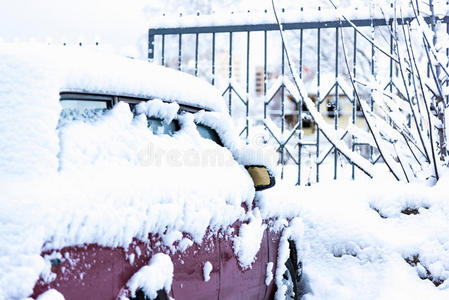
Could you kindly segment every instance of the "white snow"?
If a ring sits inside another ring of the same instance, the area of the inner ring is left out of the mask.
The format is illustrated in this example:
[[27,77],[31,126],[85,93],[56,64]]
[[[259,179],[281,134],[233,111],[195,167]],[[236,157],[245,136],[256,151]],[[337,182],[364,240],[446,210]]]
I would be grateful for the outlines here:
[[148,117],[152,117],[164,120],[167,124],[171,122],[176,116],[179,110],[179,105],[176,103],[171,103],[168,105],[164,103],[159,99],[155,99],[152,101],[142,102],[136,105],[136,112],[140,114],[144,114],[148,116]]
[[182,252],[183,252],[189,247],[193,245],[193,241],[188,238],[184,238],[179,242],[178,246],[178,250]]
[[[31,67],[44,74],[29,74],[29,80],[34,80],[38,83],[45,82],[47,88],[41,93],[49,93],[55,97],[52,93],[56,87],[60,91],[89,91],[95,93],[108,93],[114,95],[125,95],[148,98],[159,98],[165,101],[182,103],[217,111],[226,111],[226,106],[219,92],[207,82],[191,75],[144,61],[117,56],[94,48],[82,48],[49,46],[36,43],[0,43],[0,54],[3,64],[7,65],[1,71],[8,75],[6,67],[17,65],[13,73],[27,75],[22,68]],[[57,69],[57,77],[53,79],[49,73],[53,69]],[[11,86],[17,86],[21,81],[16,78]]]
[[[304,263],[305,299],[359,299],[361,294],[370,299],[447,299],[449,295],[449,221],[448,173],[433,187],[411,184],[371,181],[321,183],[311,187],[287,187],[281,184],[274,188],[257,194],[256,207],[245,214],[242,203],[250,207],[255,195],[251,179],[242,165],[265,164],[273,171],[276,166],[272,154],[245,145],[236,135],[220,95],[207,84],[187,75],[133,60],[113,58],[85,51],[76,59],[65,62],[74,49],[59,50],[35,45],[32,51],[27,48],[0,44],[0,191],[0,300],[28,297],[38,277],[51,280],[48,258],[39,256],[42,250],[89,243],[113,247],[128,247],[133,238],[147,240],[149,233],[159,233],[166,245],[175,247],[174,251],[184,251],[195,242],[200,243],[209,227],[215,232],[225,229],[238,220],[244,221],[233,241],[234,251],[242,268],[250,268],[258,254],[266,226],[264,219],[276,219],[271,229],[282,231],[275,280],[278,287],[276,299],[284,299],[286,288],[282,281],[289,252],[287,239],[294,239],[300,257]],[[68,122],[57,128],[59,112],[58,93],[62,90],[105,92],[163,99],[138,106],[139,116],[133,117],[128,105],[121,103],[97,120],[86,122],[79,120]],[[167,254],[155,254],[150,262],[132,277],[127,285],[132,293],[141,287],[150,297],[163,288],[168,291],[173,277],[173,265]],[[161,118],[167,123],[176,118],[182,128],[172,136],[154,134],[148,129],[146,115]],[[195,122],[207,125],[216,130],[226,148],[201,138],[195,128]],[[216,111],[176,116],[179,105],[164,103],[176,100]],[[212,153],[223,159],[221,164],[209,164],[202,158]],[[64,299],[54,290],[42,295],[37,299]],[[273,280],[273,262],[266,265],[266,284]],[[206,282],[213,266],[205,261],[203,273]],[[340,147],[340,139],[334,137],[333,143]],[[437,288],[429,279],[440,284]]]
[[143,267],[131,277],[127,284],[127,286],[131,293],[131,296],[134,297],[137,290],[141,289],[145,295],[152,299],[157,298],[157,291],[164,289],[168,294],[170,291],[173,278],[173,264],[169,256],[163,253],[156,253],[151,259],[148,265]]
[[[275,188],[256,194],[262,217],[276,215],[292,219],[288,227],[284,232],[279,251],[278,264],[285,261],[287,245],[285,235],[297,241],[298,252],[303,262],[303,282],[306,288],[304,299],[359,299],[362,294],[367,299],[447,299],[449,295],[449,234],[445,228],[449,228],[449,198],[447,194],[447,173],[433,188],[420,184],[407,184],[385,181],[325,182],[309,187],[292,188],[278,184]],[[276,273],[277,284],[283,284],[280,277],[285,271],[283,264],[278,266]],[[437,287],[428,279],[420,279],[430,277],[441,284]],[[405,214],[406,210],[413,212],[409,215]],[[419,261],[413,263],[415,256]]]
[[252,214],[250,212],[250,218],[249,222],[241,225],[239,229],[239,235],[234,237],[233,242],[233,246],[234,252],[238,259],[240,266],[244,269],[251,268],[251,264],[256,260],[256,256],[259,251],[265,229],[266,229],[266,224],[262,224],[262,219],[258,210],[259,209],[255,209]]
[[182,232],[175,230],[173,230],[163,235],[162,238],[163,243],[168,246],[172,246],[174,242],[178,241],[182,239]]
[[[206,26],[252,25],[255,24],[275,24],[276,22],[273,12],[270,6],[267,12],[256,12],[252,11],[247,13],[218,13],[207,15],[185,15],[181,16],[167,15],[153,18],[149,24],[150,28],[154,29],[159,28],[187,27]],[[317,7],[309,8],[305,7],[303,11],[299,11],[299,6],[296,10],[292,9],[278,14],[281,23],[312,22],[316,22],[337,21],[339,16],[343,15],[353,20],[362,19],[370,19],[370,17],[385,19],[384,14],[379,10],[371,11],[369,5],[362,7],[350,7],[346,9],[339,9],[338,11],[332,8],[323,9],[319,11]],[[410,6],[403,4],[403,16],[413,16],[413,12]],[[324,1],[323,6],[329,4]]]
[[277,164],[277,154],[271,147],[260,145],[248,145],[240,138],[239,138],[233,122],[230,116],[216,112],[211,112],[201,111],[195,114],[195,122],[208,126],[216,131],[225,147],[231,151],[235,160],[241,164],[246,166],[255,165],[262,165],[267,167],[272,176],[276,176]]
[[178,103],[200,107],[211,110],[226,111],[226,107],[220,93],[206,81],[188,74],[143,61],[109,55],[101,52],[87,51],[79,55],[79,48],[65,54],[66,59],[72,59],[69,65],[69,74],[66,83],[61,89],[69,91],[87,90],[100,93],[109,93],[142,97],[159,98],[163,100],[172,102],[176,100]]
[[275,280],[277,289],[275,295],[275,300],[280,300],[285,299],[288,294],[288,288],[287,284],[283,279],[283,275],[287,272],[287,268],[285,264],[290,256],[290,252],[288,240],[291,239],[292,233],[292,228],[288,227],[283,230],[278,249],[277,264],[275,275]]
[[[170,246],[179,241],[179,250],[184,251],[195,242],[200,243],[208,228],[215,232],[244,218],[245,212],[242,203],[251,203],[255,193],[252,180],[245,168],[234,160],[229,150],[199,136],[191,114],[176,116],[182,128],[173,135],[156,135],[148,129],[145,114],[152,115],[142,104],[144,114],[133,117],[128,104],[120,103],[95,121],[75,120],[57,125],[60,108],[58,95],[65,73],[59,77],[60,66],[54,67],[54,59],[40,60],[40,52],[36,49],[36,55],[31,51],[1,45],[0,107],[1,121],[0,188],[2,192],[0,207],[0,299],[24,298],[30,295],[39,276],[51,279],[47,261],[39,255],[42,250],[89,243],[95,243],[103,246],[127,248],[134,237],[146,241],[149,233],[159,233]],[[158,116],[168,123],[179,106],[156,101],[154,105]],[[177,94],[182,88],[173,88],[172,81],[187,82],[176,74],[158,90]],[[197,80],[191,80],[187,96],[197,94],[207,98],[207,91],[196,85]],[[224,164],[212,164],[205,160],[211,156],[223,158]],[[92,81],[92,88],[102,80],[117,89],[122,87],[107,82],[107,78],[98,78],[99,82]],[[165,80],[161,68],[160,80]],[[182,239],[182,233],[191,237]]]
[[128,258],[129,263],[132,265],[134,264],[135,256],[135,254],[133,253],[129,255]]
[[266,274],[265,285],[269,286],[273,278],[273,274],[272,270],[273,268],[273,262],[268,262],[266,266]]
[[[91,124],[76,122],[61,129],[61,172],[59,176],[61,181],[75,181],[77,191],[61,192],[71,199],[75,199],[75,194],[82,194],[81,199],[85,199],[87,207],[92,205],[92,219],[88,218],[80,226],[86,225],[90,221],[95,222],[95,211],[104,205],[114,204],[112,208],[103,208],[111,212],[111,223],[114,215],[139,214],[134,219],[136,224],[119,225],[116,220],[112,226],[121,232],[119,240],[107,234],[103,235],[99,242],[126,245],[134,235],[145,239],[148,232],[163,232],[165,226],[169,226],[169,233],[164,238],[168,245],[182,238],[180,231],[190,233],[197,243],[201,240],[208,225],[215,226],[228,225],[242,216],[243,210],[239,205],[243,202],[250,202],[254,194],[252,182],[245,169],[230,159],[225,165],[210,165],[202,164],[200,159],[203,154],[216,153],[217,156],[230,157],[229,151],[208,140],[190,135],[186,123],[186,131],[182,129],[172,137],[165,135],[153,135],[146,127],[146,123],[133,118],[126,104],[117,105],[110,113],[97,123]],[[89,200],[94,194],[107,192],[104,196],[104,202],[97,200],[90,204]],[[92,232],[87,230],[85,235],[77,235],[78,242],[89,237]],[[206,213],[209,209],[217,210],[215,214]],[[122,211],[112,212],[122,206]],[[104,219],[97,222],[104,223],[109,221]],[[182,122],[194,122],[186,119]],[[210,198],[214,193],[216,198]],[[78,207],[84,204],[77,203]],[[211,193],[212,186],[215,191]]]
[[204,263],[203,272],[204,281],[207,282],[210,280],[210,274],[213,268],[212,264],[208,261],[207,261]]
[[[21,48],[17,49],[6,47],[5,44],[0,44],[0,110],[1,114],[0,123],[0,172],[4,172],[10,175],[43,175],[57,170],[58,164],[56,156],[59,150],[55,128],[58,122],[60,106],[58,102],[58,92],[54,93],[59,83],[57,66],[49,64],[49,57],[43,58],[31,51],[25,51]],[[41,80],[47,77],[51,80]]]
[[63,300],[65,299],[63,295],[61,293],[54,289],[50,289],[38,297],[37,298],[36,300]]

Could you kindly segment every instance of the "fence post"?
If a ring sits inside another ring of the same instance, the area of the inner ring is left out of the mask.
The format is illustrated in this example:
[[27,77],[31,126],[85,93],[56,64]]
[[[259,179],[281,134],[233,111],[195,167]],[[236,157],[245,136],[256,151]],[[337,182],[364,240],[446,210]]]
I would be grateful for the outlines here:
[[152,62],[154,59],[154,43],[155,37],[150,28],[148,35],[148,61]]

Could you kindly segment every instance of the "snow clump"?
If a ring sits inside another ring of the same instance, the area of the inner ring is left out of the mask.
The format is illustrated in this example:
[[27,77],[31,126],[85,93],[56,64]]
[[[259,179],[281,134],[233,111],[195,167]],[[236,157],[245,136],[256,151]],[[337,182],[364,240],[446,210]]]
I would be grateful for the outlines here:
[[250,219],[248,223],[242,224],[239,229],[239,235],[234,237],[233,244],[234,253],[238,258],[239,263],[242,268],[245,269],[251,268],[251,264],[256,260],[256,256],[259,251],[265,229],[266,229],[266,224],[262,224],[262,219],[259,212],[257,208],[250,215]]
[[210,274],[213,268],[211,263],[208,261],[206,261],[203,268],[203,273],[204,281],[207,282],[210,280]]
[[137,290],[141,289],[148,298],[155,299],[158,291],[164,289],[168,293],[170,292],[173,276],[173,263],[168,255],[161,253],[156,253],[151,259],[148,266],[143,267],[131,277],[127,284],[127,286],[131,293],[131,296],[134,297]]

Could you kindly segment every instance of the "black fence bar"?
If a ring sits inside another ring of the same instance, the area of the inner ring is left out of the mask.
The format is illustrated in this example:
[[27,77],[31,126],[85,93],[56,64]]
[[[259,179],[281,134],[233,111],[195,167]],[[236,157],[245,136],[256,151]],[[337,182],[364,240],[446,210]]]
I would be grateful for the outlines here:
[[[357,31],[358,30],[354,29],[353,38],[353,75],[354,79],[357,78]],[[357,106],[356,95],[356,90],[353,90],[352,109],[351,120],[351,122],[354,126],[356,123]],[[354,136],[352,136],[351,139],[351,150],[354,152],[356,149],[356,140]],[[351,178],[355,180],[355,166],[356,165],[352,164],[351,171]]]
[[165,35],[162,35],[161,48],[161,65],[165,65]]
[[195,76],[198,76],[198,50],[199,36],[198,32],[195,36],[195,66],[194,71]]
[[212,33],[212,63],[211,61],[212,67],[212,77],[211,84],[214,85],[215,85],[215,51],[216,37],[215,33]]
[[[266,97],[267,89],[267,41],[267,32],[265,29],[264,34],[264,54],[263,73],[263,81],[264,79],[263,86],[263,92],[264,98]],[[266,119],[267,115],[267,108],[265,104],[264,106],[264,120]]]
[[182,71],[182,35],[181,32],[178,36],[178,70]]
[[[302,135],[303,125],[302,119],[303,113],[303,108],[302,110],[303,100],[301,96],[297,99],[298,103],[298,140],[301,141],[302,139],[303,133]],[[300,50],[299,57],[299,76],[301,80],[303,77],[303,38],[304,34],[303,29],[300,29],[300,47],[299,52]],[[300,165],[300,163],[302,159],[302,149],[303,145],[299,142],[297,146],[298,146],[298,162]],[[298,174],[297,183],[295,184],[300,185],[301,183],[301,168],[299,165],[297,170]],[[301,119],[299,119],[299,116],[301,116]]]
[[151,34],[151,30],[149,31],[148,40],[148,58],[151,62],[154,58],[154,42],[155,36],[152,32]]
[[245,99],[246,103],[246,125],[245,123],[246,129],[246,139],[248,142],[249,130],[249,110],[250,104],[249,106],[249,101],[250,85],[249,87],[250,74],[249,69],[250,71],[250,36],[251,32],[249,30],[247,33],[246,58],[246,95]]
[[[321,29],[319,26],[317,29],[317,85],[316,104],[318,112],[320,112],[320,105],[321,101],[320,94],[321,78],[320,74],[321,68],[321,62],[320,64],[321,58]],[[321,130],[317,129],[316,134],[316,182],[319,182],[319,170],[320,164],[319,160],[320,146],[320,131]]]
[[[229,81],[232,79],[232,51],[233,33],[231,32],[229,32],[229,72],[228,77],[229,75]],[[231,84],[229,83],[229,88],[228,95],[229,93],[228,104],[229,113],[232,117],[232,95]]]
[[[149,34],[157,35],[166,34],[185,34],[208,33],[221,33],[236,32],[259,31],[274,31],[279,30],[279,26],[275,23],[269,24],[259,24],[237,25],[214,26],[194,27],[161,28],[149,29]],[[310,22],[286,23],[282,23],[283,30],[313,29],[320,28],[352,27],[350,22],[343,20],[340,23],[339,19],[334,21]],[[383,26],[391,24],[394,22],[394,18],[387,20],[384,17],[379,19],[368,19],[352,20],[353,24],[359,27],[376,26]],[[414,17],[397,18],[398,25],[404,25],[412,21]],[[449,23],[449,17],[445,15],[444,19],[436,17],[434,21],[438,22]],[[431,22],[431,17],[423,17],[428,24]]]
[[[334,129],[337,130],[338,128],[339,103],[339,96],[338,98],[339,92],[338,88],[339,86],[339,81],[338,77],[339,73],[339,66],[338,61],[339,55],[339,29],[337,26],[335,33],[335,92],[334,99],[335,103],[333,104],[334,118]],[[338,152],[336,148],[334,148],[334,179],[337,179],[338,161],[339,155],[338,157]]]

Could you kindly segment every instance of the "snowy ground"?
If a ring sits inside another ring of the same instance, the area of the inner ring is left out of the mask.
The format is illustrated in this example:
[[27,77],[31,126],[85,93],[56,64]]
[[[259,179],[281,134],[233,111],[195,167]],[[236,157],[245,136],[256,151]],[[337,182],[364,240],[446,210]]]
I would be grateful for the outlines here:
[[261,213],[277,211],[279,215],[286,217],[299,216],[304,225],[304,233],[300,245],[304,268],[303,272],[304,299],[448,299],[449,295],[449,208],[449,197],[447,193],[448,176],[433,187],[380,181],[330,182],[322,183],[307,187],[293,187],[280,183],[274,188],[258,194],[258,201],[262,208]]

